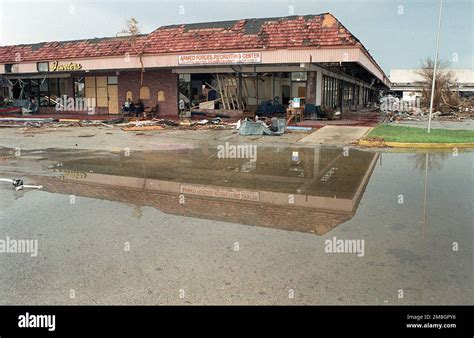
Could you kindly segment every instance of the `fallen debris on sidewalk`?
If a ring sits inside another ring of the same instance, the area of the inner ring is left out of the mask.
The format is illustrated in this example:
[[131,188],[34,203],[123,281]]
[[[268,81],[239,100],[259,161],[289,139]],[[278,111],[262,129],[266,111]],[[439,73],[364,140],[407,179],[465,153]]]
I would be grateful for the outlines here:
[[7,117],[5,118],[0,118],[0,128],[38,128],[45,127],[50,128],[73,127],[103,126],[110,128],[113,128],[113,125],[123,122],[125,120],[122,118],[105,119],[91,120],[76,118],[61,118],[57,119],[52,117],[45,118],[33,117]]
[[285,119],[271,118],[271,124],[267,125],[265,122],[260,120],[256,122],[249,120],[245,120],[241,122],[239,130],[239,134],[243,136],[256,135],[281,135],[285,132],[286,126]]
[[127,123],[118,124],[123,131],[150,131],[168,129],[182,129],[191,130],[214,129],[236,129],[237,123],[224,122],[221,117],[216,117],[209,120],[208,119],[194,120],[187,118],[176,121],[165,119],[156,119],[140,121],[130,121]]
[[120,128],[124,131],[146,131],[161,130],[165,129],[163,126],[159,125],[150,125],[146,126],[138,126],[124,127]]
[[2,182],[11,183],[16,191],[17,191],[21,190],[25,188],[30,189],[42,189],[43,187],[44,186],[25,185],[22,179],[10,179],[0,178],[0,182]]

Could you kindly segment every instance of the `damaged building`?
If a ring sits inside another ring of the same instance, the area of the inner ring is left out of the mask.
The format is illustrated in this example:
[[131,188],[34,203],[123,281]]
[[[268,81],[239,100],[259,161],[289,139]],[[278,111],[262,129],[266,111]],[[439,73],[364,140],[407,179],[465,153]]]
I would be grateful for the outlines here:
[[[290,106],[301,110],[305,118],[319,118],[322,112],[332,117],[335,112],[339,118],[377,101],[379,91],[390,87],[388,77],[360,41],[330,13],[314,15],[253,19],[163,26],[148,34],[143,34],[133,37],[116,37],[71,41],[58,41],[0,47],[0,75],[9,82],[0,89],[0,96],[33,100],[38,103],[40,114],[57,113],[57,100],[65,95],[78,99],[87,99],[95,105],[94,114],[122,114],[122,104],[129,99],[133,102],[141,101],[146,110],[165,118],[176,118],[181,114],[219,114],[230,117],[243,117],[246,113],[268,115],[286,113]],[[73,111],[80,114],[88,111]]]
[[[391,89],[395,94],[404,100],[414,100],[418,97],[421,97],[423,90],[426,86],[426,80],[420,74],[420,69],[392,69],[390,73]],[[468,69],[447,69],[452,75],[455,81],[456,82],[451,83],[449,89],[454,92],[458,93],[460,97],[468,98],[474,101],[474,70]]]

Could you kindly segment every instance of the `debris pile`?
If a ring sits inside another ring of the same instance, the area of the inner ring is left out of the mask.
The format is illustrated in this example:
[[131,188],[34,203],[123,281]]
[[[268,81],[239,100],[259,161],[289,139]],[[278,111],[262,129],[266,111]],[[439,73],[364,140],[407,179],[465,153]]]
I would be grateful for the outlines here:
[[232,123],[224,121],[219,117],[216,117],[211,119],[192,120],[188,118],[181,119],[180,121],[176,121],[167,119],[155,119],[143,121],[132,121],[118,125],[123,131],[147,131],[169,129],[188,129],[192,130],[213,129],[234,129],[238,123]]
[[[429,108],[420,106],[420,99],[410,100],[403,100],[397,97],[388,94],[387,96],[381,97],[379,102],[380,104],[379,108],[381,112],[389,122],[393,122],[397,123],[405,120],[424,121],[429,119]],[[468,103],[467,101],[463,101],[463,104],[456,106],[452,106],[444,105],[441,111],[437,111],[433,112],[432,117],[433,118],[441,120],[454,120],[461,121],[474,118],[474,105]]]
[[[27,129],[46,128],[75,127],[96,127],[119,128],[124,131],[131,131],[135,132],[146,131],[175,130],[224,130],[235,129],[239,130],[239,134],[244,136],[251,135],[281,135],[289,130],[298,131],[311,131],[311,128],[289,126],[287,127],[285,118],[269,117],[256,117],[255,121],[248,118],[241,119],[236,122],[227,121],[220,117],[198,119],[184,118],[178,120],[154,118],[150,120],[130,119],[126,120],[122,118],[103,120],[58,119],[48,118],[0,118],[0,128],[14,127]],[[81,135],[78,137],[86,137],[91,135],[85,136]]]
[[0,128],[39,128],[43,127],[48,128],[73,127],[101,126],[113,127],[110,125],[123,122],[123,118],[112,119],[102,120],[92,120],[70,119],[55,119],[51,117],[47,118],[25,117],[8,117],[4,118],[0,118]]
[[256,135],[281,135],[285,132],[286,126],[286,122],[284,118],[278,118],[274,117],[270,119],[270,124],[265,123],[263,120],[252,121],[246,118],[242,123],[238,123],[239,134],[243,136]]

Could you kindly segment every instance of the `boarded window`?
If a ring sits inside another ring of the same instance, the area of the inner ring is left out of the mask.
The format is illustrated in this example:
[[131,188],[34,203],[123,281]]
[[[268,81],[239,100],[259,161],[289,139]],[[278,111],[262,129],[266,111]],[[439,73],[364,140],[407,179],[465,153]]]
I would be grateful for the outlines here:
[[107,77],[103,76],[105,77],[97,77],[96,79],[97,99],[97,107],[108,107],[108,94],[107,81]]
[[133,96],[132,91],[127,91],[126,94],[126,102],[129,98],[132,102],[133,100]]
[[162,102],[165,101],[165,95],[164,91],[158,91],[157,98],[158,96],[157,100],[158,98],[158,102]]
[[88,98],[96,98],[96,86],[95,77],[85,77],[85,97]]
[[148,87],[146,86],[144,86],[140,88],[140,93],[139,98],[142,100],[146,100],[150,99],[150,91]]

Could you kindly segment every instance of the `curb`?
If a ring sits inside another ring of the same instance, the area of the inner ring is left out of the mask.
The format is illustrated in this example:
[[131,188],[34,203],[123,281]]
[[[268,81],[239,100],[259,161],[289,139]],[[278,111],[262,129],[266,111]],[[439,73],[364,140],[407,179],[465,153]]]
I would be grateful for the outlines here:
[[413,143],[393,142],[377,141],[359,140],[358,144],[361,146],[372,147],[382,147],[405,148],[422,148],[441,149],[464,148],[474,148],[474,143],[471,142],[467,143]]

